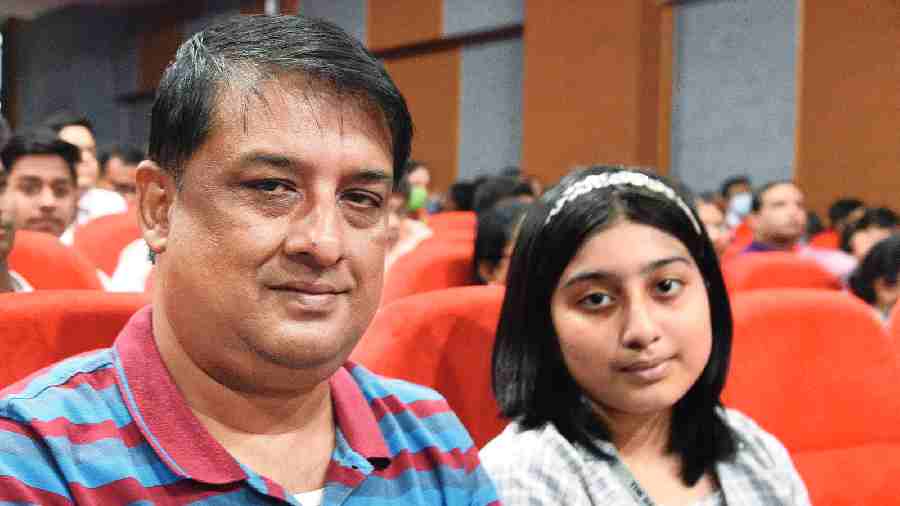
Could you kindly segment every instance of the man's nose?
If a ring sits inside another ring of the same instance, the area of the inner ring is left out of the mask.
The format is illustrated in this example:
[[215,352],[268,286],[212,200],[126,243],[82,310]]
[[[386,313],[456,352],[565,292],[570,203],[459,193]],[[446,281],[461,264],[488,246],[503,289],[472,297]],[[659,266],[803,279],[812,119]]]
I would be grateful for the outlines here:
[[622,336],[622,345],[627,348],[634,349],[642,349],[647,347],[660,338],[660,332],[653,313],[652,302],[648,300],[646,296],[638,296],[636,297],[630,297],[627,304]]
[[39,198],[40,205],[42,209],[55,209],[58,205],[58,200],[55,195],[53,189],[48,186],[42,188],[40,193]]
[[343,220],[340,207],[334,198],[319,198],[307,209],[303,215],[293,218],[289,226],[285,240],[285,252],[290,256],[298,255],[306,257],[319,266],[326,267],[336,264],[343,256]]

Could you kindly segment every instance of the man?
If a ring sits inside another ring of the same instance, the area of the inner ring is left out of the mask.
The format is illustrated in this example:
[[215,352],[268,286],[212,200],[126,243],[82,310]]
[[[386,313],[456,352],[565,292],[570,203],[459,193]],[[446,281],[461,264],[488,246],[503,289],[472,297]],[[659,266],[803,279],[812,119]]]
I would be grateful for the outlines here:
[[721,210],[715,203],[713,195],[702,195],[696,199],[696,207],[698,215],[705,228],[717,254],[720,259],[727,249],[732,239],[732,235],[725,221],[725,217]]
[[805,232],[806,220],[806,212],[803,195],[800,189],[790,181],[777,181],[768,183],[755,192],[753,196],[749,223],[754,235],[754,240],[743,252],[792,251],[798,246]]
[[138,217],[157,262],[152,304],[132,317],[111,349],[75,358],[10,388],[1,404],[0,447],[17,449],[0,454],[0,501],[40,503],[314,504],[496,504],[496,493],[483,471],[471,440],[440,395],[421,387],[379,377],[346,360],[374,314],[379,301],[387,233],[387,201],[393,177],[400,177],[411,145],[411,121],[404,100],[384,70],[363,46],[332,24],[297,16],[236,18],[205,30],[184,43],[160,82],[152,112],[149,157],[138,169]]
[[[77,223],[82,224],[100,216],[127,211],[126,200],[112,191],[102,189],[97,187],[100,176],[100,170],[97,158],[96,142],[92,125],[87,118],[68,111],[60,111],[44,120],[44,125],[56,132],[60,139],[76,146],[80,153],[80,159],[77,165],[78,208]],[[64,243],[71,244],[72,240],[70,229],[62,239]]]
[[79,159],[78,148],[55,137],[52,131],[40,129],[15,135],[0,153],[7,175],[8,196],[16,228],[49,233],[59,238],[75,219],[77,191],[76,186],[76,165]]
[[123,197],[129,206],[134,205],[136,198],[136,173],[138,164],[145,158],[143,153],[136,147],[127,145],[121,145],[114,147],[101,157],[101,182],[106,189],[116,192]]
[[[9,292],[21,292],[32,291],[30,284],[20,275],[9,268],[8,257],[13,247],[16,231],[12,201],[7,190],[7,174],[0,162],[0,293]],[[12,135],[5,118],[0,115],[0,150],[6,145]]]
[[734,228],[741,224],[744,219],[751,210],[751,205],[752,197],[750,180],[747,176],[739,175],[727,179],[721,184],[720,194],[722,201],[722,205],[726,213],[726,222],[730,228]]

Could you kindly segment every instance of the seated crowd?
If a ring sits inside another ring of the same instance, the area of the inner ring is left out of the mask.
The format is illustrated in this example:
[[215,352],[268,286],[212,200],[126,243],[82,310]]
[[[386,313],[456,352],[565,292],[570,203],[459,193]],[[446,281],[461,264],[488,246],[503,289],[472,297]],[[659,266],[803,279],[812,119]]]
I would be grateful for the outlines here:
[[[548,188],[516,167],[503,167],[435,192],[426,162],[409,160],[411,122],[402,97],[376,61],[336,28],[311,22],[250,18],[186,42],[221,51],[227,78],[271,71],[241,100],[285,100],[285,110],[246,113],[243,128],[228,122],[209,130],[166,108],[192,91],[177,84],[186,72],[210,72],[203,51],[180,51],[161,84],[149,152],[121,144],[98,150],[90,120],[67,111],[52,115],[37,127],[14,132],[0,127],[0,290],[7,301],[42,290],[13,263],[18,234],[41,233],[88,260],[104,290],[143,293],[151,304],[128,321],[112,348],[94,355],[82,355],[9,388],[0,402],[0,447],[21,438],[42,444],[59,436],[46,420],[57,420],[66,437],[95,443],[99,433],[135,446],[115,445],[108,463],[82,464],[58,446],[20,458],[0,456],[0,502],[35,503],[52,496],[86,504],[101,500],[100,477],[115,476],[109,497],[151,501],[163,493],[182,500],[229,495],[242,504],[276,499],[301,504],[390,504],[553,504],[806,505],[816,495],[790,445],[750,416],[722,403],[733,352],[735,276],[747,259],[784,258],[804,263],[871,308],[862,311],[888,328],[900,296],[900,231],[896,212],[852,198],[839,199],[829,208],[827,228],[814,232],[803,189],[787,179],[754,187],[747,176],[728,178],[716,193],[697,193],[648,170],[602,165],[577,168]],[[501,296],[489,367],[497,414],[507,425],[479,448],[437,392],[374,375],[350,354],[371,321],[424,292],[385,304],[378,295],[405,276],[436,276],[407,269],[412,259],[442,251],[463,252],[464,272],[439,290],[480,285],[479,297]],[[311,30],[358,60],[377,83],[294,78],[322,64],[237,60],[217,38],[249,33],[243,23],[288,35]],[[101,265],[78,240],[106,222],[129,232],[109,242],[115,265]],[[310,181],[293,180],[296,141],[277,136],[282,129],[297,133],[311,147],[302,164]],[[192,128],[210,137],[185,148],[173,132]],[[248,151],[235,160],[229,146],[255,143],[285,152]],[[309,280],[280,283],[278,275],[288,269],[315,273]],[[264,279],[265,297],[247,288],[249,271]],[[366,161],[367,166],[331,170],[335,158]],[[79,432],[84,412],[97,419],[98,433]],[[283,462],[302,451],[310,454],[297,473]],[[312,197],[305,204],[297,188],[307,184]],[[89,392],[76,399],[68,392],[83,384]],[[221,335],[222,346],[204,344],[210,334]],[[120,389],[98,395],[100,386],[116,383]],[[234,174],[263,174],[233,184]],[[145,484],[148,468],[161,483]],[[311,326],[283,324],[293,317]],[[340,251],[341,240],[358,250]],[[199,110],[196,118],[221,113]]]

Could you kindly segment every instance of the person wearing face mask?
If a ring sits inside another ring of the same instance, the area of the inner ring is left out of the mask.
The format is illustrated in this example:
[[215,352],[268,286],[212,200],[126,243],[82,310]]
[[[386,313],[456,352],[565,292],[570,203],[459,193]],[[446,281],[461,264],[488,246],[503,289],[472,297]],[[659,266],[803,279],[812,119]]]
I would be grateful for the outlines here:
[[751,211],[752,205],[752,196],[751,183],[748,177],[742,175],[732,177],[725,180],[722,185],[720,192],[721,197],[725,205],[726,214],[725,219],[727,225],[732,229],[738,226]]

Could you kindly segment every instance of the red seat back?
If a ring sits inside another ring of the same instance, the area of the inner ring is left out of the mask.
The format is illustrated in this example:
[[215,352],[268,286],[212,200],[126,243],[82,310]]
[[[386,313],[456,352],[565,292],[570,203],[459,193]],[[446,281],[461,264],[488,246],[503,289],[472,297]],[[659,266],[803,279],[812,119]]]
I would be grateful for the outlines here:
[[23,230],[16,231],[14,246],[8,257],[9,267],[23,276],[36,290],[55,289],[84,289],[101,290],[102,286],[93,263],[76,250],[62,244],[57,238],[49,234]]
[[477,218],[476,213],[469,211],[452,211],[433,214],[428,216],[425,223],[434,231],[441,231],[453,229],[474,230],[477,225]]
[[385,305],[407,296],[425,292],[472,284],[472,261],[474,250],[472,243],[465,241],[451,241],[433,237],[420,244],[417,248],[398,259],[385,275],[385,282],[381,304]]
[[48,290],[40,292],[0,294],[0,334],[3,338],[3,359],[0,363],[0,386],[6,386],[46,366],[63,359],[86,351],[110,346],[121,329],[133,313],[149,302],[148,298],[140,294],[111,293],[92,290]]
[[74,238],[73,247],[91,260],[94,264],[108,275],[112,276],[116,268],[121,251],[129,244],[143,236],[134,210],[129,210],[128,212],[102,216],[76,228]]
[[838,233],[832,230],[826,230],[814,236],[810,241],[810,246],[825,249],[840,249],[840,237]]
[[746,413],[778,437],[792,451],[824,450],[883,442],[900,443],[900,369],[895,351],[881,323],[867,305],[844,293],[820,290],[759,290],[735,294],[733,301],[735,329],[731,369],[724,393],[726,403]]
[[436,389],[446,397],[449,404],[470,432],[476,444],[480,447],[501,431],[507,422],[501,418],[491,390],[491,355],[504,289],[494,286],[471,286],[429,292],[405,298],[380,309],[368,330],[350,357],[379,374],[406,380]]
[[746,253],[723,263],[723,274],[728,288],[730,292],[766,289],[797,288],[813,288],[833,290],[841,290],[841,285],[838,279],[810,258],[805,258],[793,253],[781,252],[767,252],[765,253]]
[[900,444],[874,444],[860,447],[843,448],[821,451],[796,453],[791,456],[810,493],[811,504],[831,506],[882,505],[896,504],[900,488],[897,483],[897,478],[900,474]]

